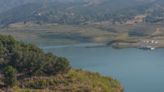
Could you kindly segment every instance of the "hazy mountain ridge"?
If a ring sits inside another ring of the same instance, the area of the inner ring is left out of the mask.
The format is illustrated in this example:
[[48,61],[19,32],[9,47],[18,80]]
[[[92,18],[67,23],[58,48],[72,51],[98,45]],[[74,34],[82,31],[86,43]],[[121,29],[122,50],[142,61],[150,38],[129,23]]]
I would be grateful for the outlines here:
[[0,0],[0,12],[3,12],[9,9],[12,9],[13,8],[27,3],[34,2],[33,0]]
[[[120,2],[121,0],[0,0],[0,12],[3,12],[9,9],[22,5],[27,3],[36,2],[57,2],[55,1],[62,2],[88,2],[90,4],[99,4],[104,2],[107,1],[113,2],[114,1]],[[154,0],[129,0],[132,1],[143,2],[147,2],[156,1]],[[125,1],[126,3],[127,0],[126,1],[124,0],[123,1]]]
[[[84,1],[76,0],[52,0],[48,1],[42,0],[36,0],[35,2],[31,0],[28,1],[24,0],[25,1],[14,5],[19,5],[16,7],[8,10],[1,13],[0,16],[0,23],[3,24],[8,24],[18,22],[29,21],[42,22],[66,24],[81,24],[93,22],[104,21],[109,21],[114,23],[117,22],[123,23],[129,20],[134,18],[136,16],[142,14],[147,14],[146,21],[149,22],[156,21],[157,17],[161,18],[163,9],[162,3],[164,3],[164,1],[160,0],[100,0],[82,0]],[[158,16],[154,14],[156,14],[156,12],[159,12]],[[15,0],[12,2],[16,1],[20,2],[21,1]]]

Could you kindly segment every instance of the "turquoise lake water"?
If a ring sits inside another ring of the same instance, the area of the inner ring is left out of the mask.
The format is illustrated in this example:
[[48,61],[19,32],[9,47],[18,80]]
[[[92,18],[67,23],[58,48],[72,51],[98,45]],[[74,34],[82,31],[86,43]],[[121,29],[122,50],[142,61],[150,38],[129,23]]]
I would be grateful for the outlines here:
[[125,92],[164,92],[164,49],[158,49],[151,51],[142,50],[138,49],[131,48],[125,49],[114,49],[110,47],[104,47],[86,48],[83,46],[77,45],[79,46],[54,46],[42,48],[47,52],[53,52],[54,54],[68,58],[72,67],[91,71],[96,72],[98,72],[106,76],[110,76],[120,81],[123,86],[124,86]]

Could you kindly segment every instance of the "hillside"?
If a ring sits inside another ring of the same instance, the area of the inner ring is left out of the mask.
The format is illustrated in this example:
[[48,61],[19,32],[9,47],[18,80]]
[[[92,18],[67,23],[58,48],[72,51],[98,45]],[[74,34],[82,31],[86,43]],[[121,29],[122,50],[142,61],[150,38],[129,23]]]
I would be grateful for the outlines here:
[[163,15],[161,11],[163,11],[163,6],[162,6],[164,2],[161,0],[150,0],[145,1],[141,0],[123,0],[125,1],[119,0],[104,0],[100,1],[94,0],[85,0],[81,1],[67,0],[57,1],[59,0],[50,0],[52,1],[42,2],[30,2],[22,4],[19,5],[15,7],[1,13],[0,14],[0,24],[7,25],[13,23],[19,22],[23,22],[25,23],[30,21],[31,22],[35,22],[40,24],[43,23],[49,23],[70,24],[85,24],[97,22],[107,21],[114,24],[117,23],[125,23],[129,20],[131,20],[136,17],[134,16],[141,15],[145,15],[145,22],[152,23],[161,22],[163,19]]
[[[100,3],[104,1],[105,0],[46,0],[48,1],[44,0],[22,0],[24,1],[20,0],[11,0],[13,1],[7,0],[0,0],[0,12],[4,12],[5,11],[13,8],[24,4],[36,2],[38,3],[38,2],[42,3],[47,2],[57,2],[55,1],[62,2],[78,2],[76,1],[80,2],[79,1],[85,2],[89,2],[90,4],[93,3],[91,4],[96,3]],[[113,0],[109,0],[111,1]],[[142,0],[138,0],[140,1]],[[150,0],[146,0],[148,1]]]
[[0,69],[0,75],[1,73],[0,82],[0,91],[3,92],[39,92],[55,92],[87,92],[123,92],[123,88],[117,80],[113,80],[112,78],[108,77],[101,76],[100,74],[96,73],[86,72],[88,71],[77,70],[70,67],[69,64],[68,60],[62,57],[59,57],[54,55],[50,53],[44,53],[42,50],[35,46],[31,44],[27,44],[20,42],[16,41],[13,37],[0,35]]

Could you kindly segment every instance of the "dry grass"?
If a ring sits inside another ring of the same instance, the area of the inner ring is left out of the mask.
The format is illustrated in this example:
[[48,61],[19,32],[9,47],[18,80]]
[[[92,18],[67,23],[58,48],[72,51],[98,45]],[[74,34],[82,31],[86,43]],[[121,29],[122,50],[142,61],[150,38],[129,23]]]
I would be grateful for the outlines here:
[[[15,87],[11,89],[7,89],[10,90],[12,92],[123,92],[123,88],[122,87],[118,81],[113,79],[109,77],[104,77],[97,73],[93,73],[85,71],[79,70],[71,69],[68,73],[64,75],[60,75],[47,77],[37,77],[27,78],[21,81],[20,82],[20,86],[22,86],[25,88]],[[0,92],[6,92],[2,90],[1,90]]]

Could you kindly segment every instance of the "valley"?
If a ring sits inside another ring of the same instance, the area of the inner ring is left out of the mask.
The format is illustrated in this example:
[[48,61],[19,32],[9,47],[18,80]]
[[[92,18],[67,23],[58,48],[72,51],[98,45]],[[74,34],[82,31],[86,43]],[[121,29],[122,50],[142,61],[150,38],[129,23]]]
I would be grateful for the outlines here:
[[5,92],[81,92],[164,92],[163,85],[163,70],[164,30],[164,0],[11,0],[0,0],[0,69],[0,91]]

